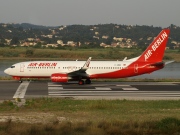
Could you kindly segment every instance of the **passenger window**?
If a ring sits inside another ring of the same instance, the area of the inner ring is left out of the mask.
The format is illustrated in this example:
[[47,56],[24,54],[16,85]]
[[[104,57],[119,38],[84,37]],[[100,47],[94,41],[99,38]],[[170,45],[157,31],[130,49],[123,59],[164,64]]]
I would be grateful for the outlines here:
[[15,68],[15,66],[11,66],[11,68]]

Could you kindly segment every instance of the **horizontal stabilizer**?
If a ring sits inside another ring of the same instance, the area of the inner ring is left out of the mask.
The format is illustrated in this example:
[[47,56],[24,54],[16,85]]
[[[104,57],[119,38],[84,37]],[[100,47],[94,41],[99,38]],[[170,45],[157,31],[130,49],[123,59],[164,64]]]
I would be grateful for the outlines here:
[[165,65],[169,64],[175,61],[167,61],[169,62],[165,62]]
[[167,62],[161,62],[150,64],[152,66],[161,66],[169,64],[175,61],[169,61]]
[[152,66],[163,66],[164,64],[164,62],[160,62],[156,63],[150,64]]

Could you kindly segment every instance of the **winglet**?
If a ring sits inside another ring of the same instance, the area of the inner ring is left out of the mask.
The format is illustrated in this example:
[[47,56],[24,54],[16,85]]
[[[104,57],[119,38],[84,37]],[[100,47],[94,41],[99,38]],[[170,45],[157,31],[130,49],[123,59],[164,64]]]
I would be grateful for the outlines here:
[[88,69],[90,64],[91,58],[90,56],[84,65],[81,69],[86,70]]

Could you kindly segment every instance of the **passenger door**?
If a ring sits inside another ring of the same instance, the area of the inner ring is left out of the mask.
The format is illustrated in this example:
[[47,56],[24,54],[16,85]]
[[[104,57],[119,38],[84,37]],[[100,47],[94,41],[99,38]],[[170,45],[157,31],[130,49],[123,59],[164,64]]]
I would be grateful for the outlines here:
[[20,64],[20,72],[24,72],[24,64],[22,64],[24,63]]

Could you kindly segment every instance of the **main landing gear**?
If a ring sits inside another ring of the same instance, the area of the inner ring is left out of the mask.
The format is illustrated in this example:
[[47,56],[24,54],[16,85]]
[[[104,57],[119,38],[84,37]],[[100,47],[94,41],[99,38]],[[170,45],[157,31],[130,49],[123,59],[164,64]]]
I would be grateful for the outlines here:
[[79,80],[78,84],[80,85],[84,85],[84,80]]
[[85,83],[87,84],[91,84],[91,80],[90,79],[86,79]]
[[[20,77],[19,82],[20,83],[24,82],[23,81]],[[31,81],[29,78],[27,80],[28,82]]]
[[89,84],[91,84],[91,80],[90,79],[86,79],[85,83],[84,80],[79,80],[78,84],[80,85],[84,85],[84,83]]

